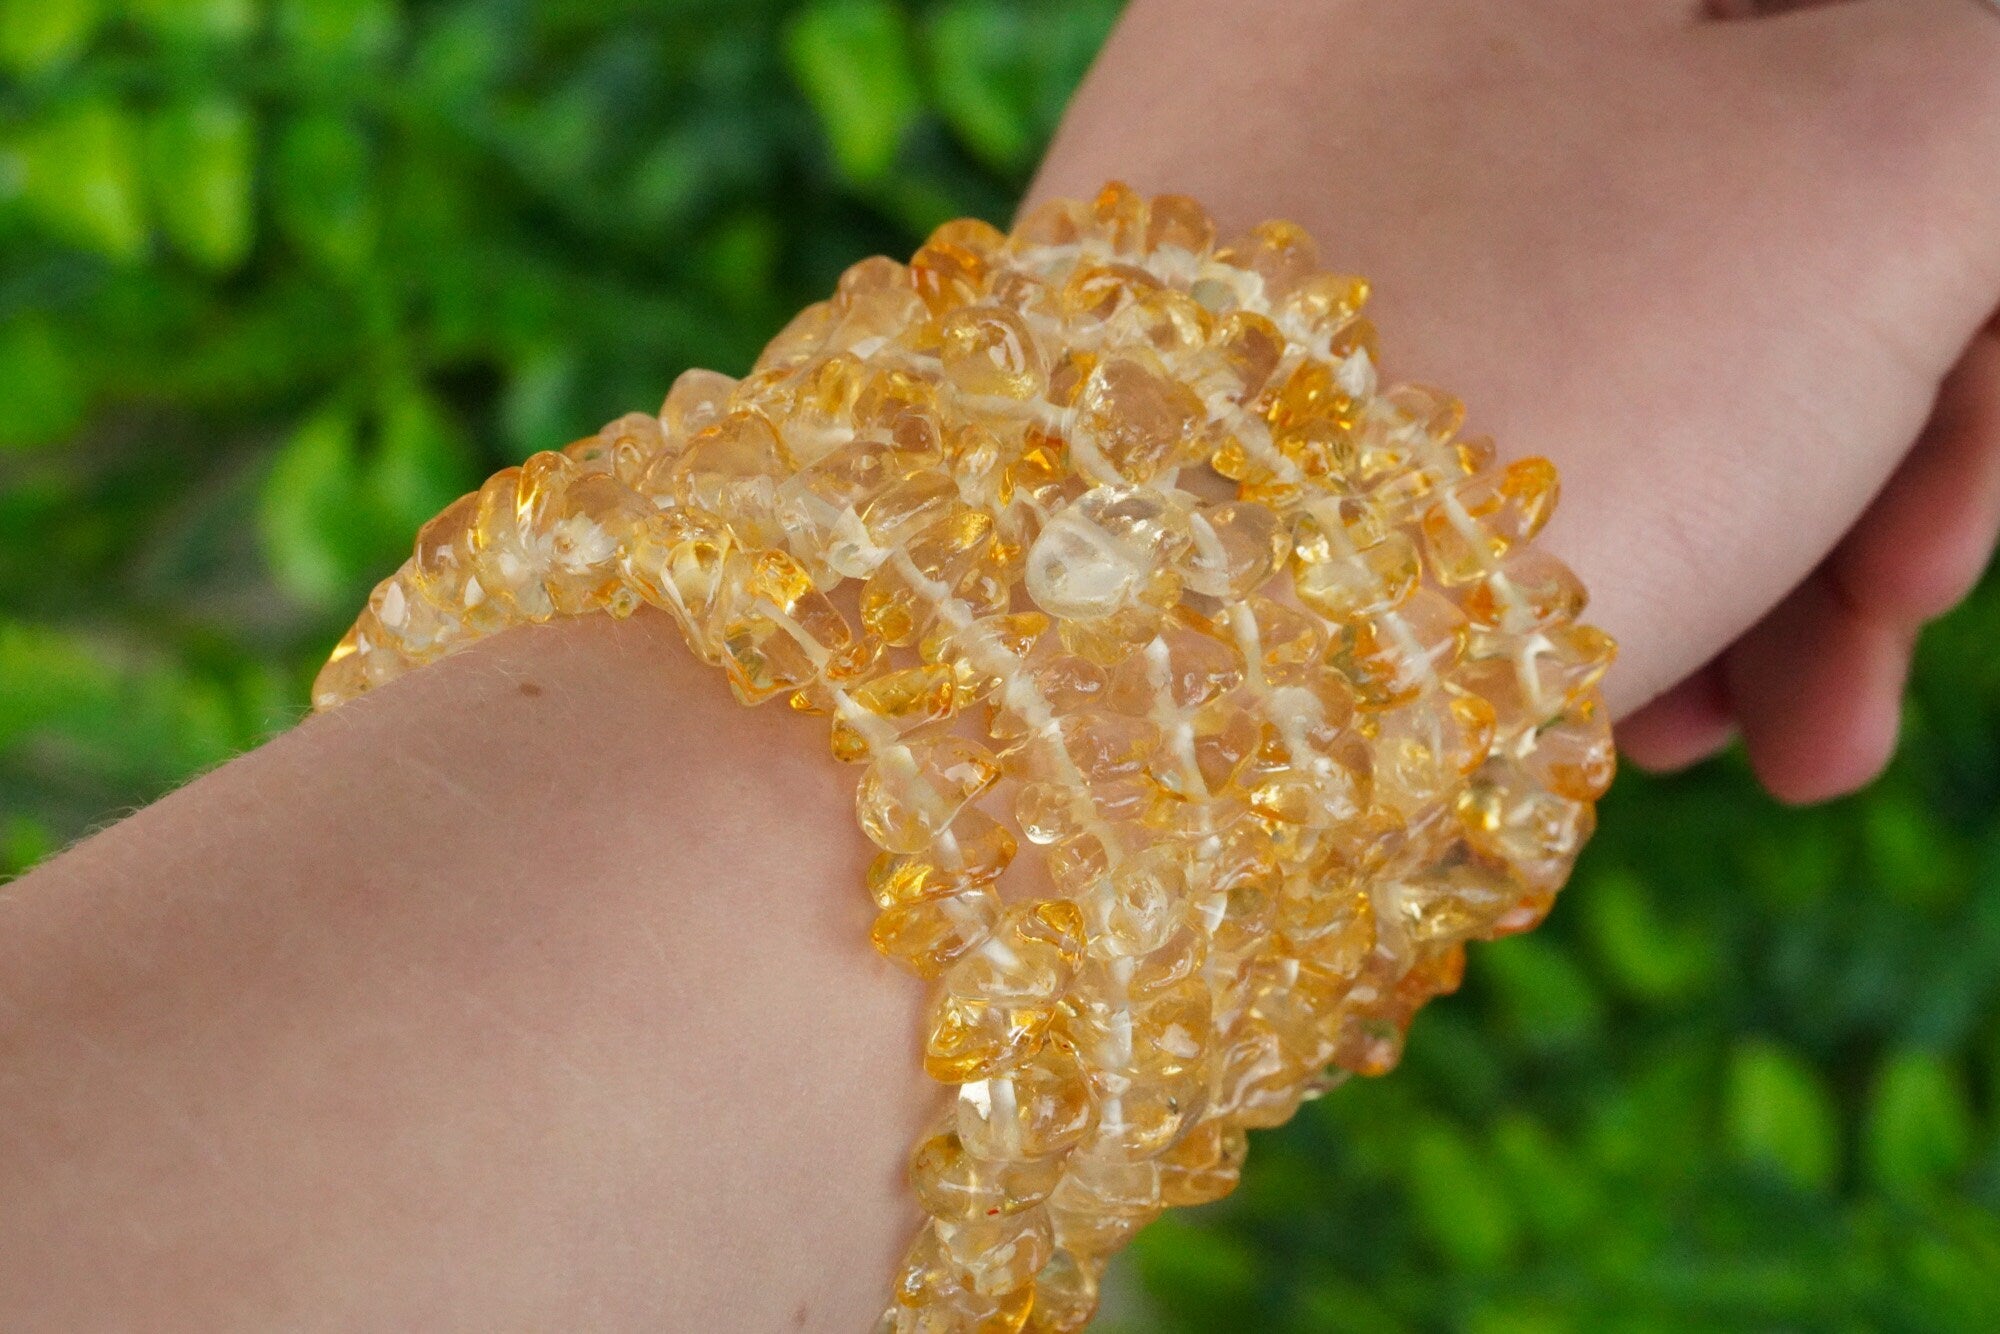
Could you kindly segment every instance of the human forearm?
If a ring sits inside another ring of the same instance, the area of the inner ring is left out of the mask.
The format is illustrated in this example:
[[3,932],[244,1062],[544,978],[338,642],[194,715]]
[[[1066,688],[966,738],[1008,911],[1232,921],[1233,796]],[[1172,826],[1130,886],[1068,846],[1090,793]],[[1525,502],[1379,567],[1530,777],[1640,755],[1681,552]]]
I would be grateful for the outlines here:
[[319,720],[211,774],[7,888],[0,905],[0,1322],[10,1328],[529,1327],[779,1328],[862,1329],[909,1228],[900,1163],[927,1103],[910,1056],[920,990],[869,951],[860,872],[868,856],[834,765],[783,710],[744,713],[660,616],[597,618],[507,635]]

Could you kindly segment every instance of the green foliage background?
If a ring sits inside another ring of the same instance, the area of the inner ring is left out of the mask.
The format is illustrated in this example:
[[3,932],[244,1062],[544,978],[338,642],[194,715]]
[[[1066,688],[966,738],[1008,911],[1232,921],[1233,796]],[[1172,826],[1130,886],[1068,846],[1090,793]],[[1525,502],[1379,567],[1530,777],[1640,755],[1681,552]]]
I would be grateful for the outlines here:
[[[490,470],[653,402],[687,364],[740,370],[780,322],[861,254],[908,251],[931,224],[964,211],[1001,221],[1115,11],[1115,0],[543,0],[0,0],[0,875],[268,735],[298,716],[317,659],[423,518]],[[1812,812],[1774,808],[1732,757],[1670,783],[1621,778],[1577,882],[1543,932],[1474,951],[1467,990],[1425,1012],[1401,1072],[1339,1091],[1256,1144],[1246,1186],[1229,1202],[1148,1230],[1105,1328],[1172,1331],[1967,1330],[2000,1328],[2000,642],[2000,586],[1992,583],[1924,640],[1902,756],[1865,796]]]

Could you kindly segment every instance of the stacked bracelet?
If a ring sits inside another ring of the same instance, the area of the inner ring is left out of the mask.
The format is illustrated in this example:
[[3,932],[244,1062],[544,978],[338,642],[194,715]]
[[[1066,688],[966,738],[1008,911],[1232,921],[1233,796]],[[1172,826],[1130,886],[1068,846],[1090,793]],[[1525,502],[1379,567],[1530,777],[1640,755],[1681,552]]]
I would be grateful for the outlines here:
[[1220,249],[1199,205],[1110,186],[1091,203],[1056,201],[1030,212],[1011,236],[969,219],[942,226],[908,264],[866,259],[774,339],[744,380],[690,370],[661,408],[500,473],[424,527],[411,560],[380,586],[315,683],[322,710],[504,626],[585,612],[663,608],[749,704],[777,696],[830,721],[834,754],[860,767],[856,813],[880,853],[868,874],[878,950],[936,983],[922,1060],[949,1095],[911,1160],[911,1185],[928,1218],[895,1281],[882,1331],[1068,1331],[1088,1323],[1105,1260],[1164,1207],[1218,1199],[1236,1184],[1249,1128],[1277,1125],[1341,1076],[1390,1069],[1415,1008],[1458,985],[1465,941],[1526,930],[1545,915],[1589,829],[1614,765],[1609,723],[1594,691],[1614,646],[1577,619],[1585,592],[1567,569],[1531,544],[1557,498],[1554,469],[1539,458],[1498,465],[1490,441],[1460,438],[1461,405],[1435,389],[1380,385],[1362,281],[1319,271],[1313,241],[1295,225],[1268,222]]

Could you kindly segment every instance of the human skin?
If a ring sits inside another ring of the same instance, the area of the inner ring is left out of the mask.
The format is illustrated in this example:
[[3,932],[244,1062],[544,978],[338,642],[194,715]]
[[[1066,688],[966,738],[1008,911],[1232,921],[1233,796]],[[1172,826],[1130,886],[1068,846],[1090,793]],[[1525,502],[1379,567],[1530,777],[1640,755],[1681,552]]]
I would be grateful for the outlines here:
[[[307,723],[0,889],[0,1329],[541,1328],[858,1331],[869,1327],[913,1218],[899,1169],[930,1100],[915,1057],[922,988],[869,953],[850,782],[814,727],[776,708],[744,713],[656,614],[515,630]],[[1509,452],[1546,452],[1564,468],[1569,500],[1550,535],[1596,591],[1595,617],[1626,641],[1612,699],[1629,712],[1722,654],[1723,666],[1628,720],[1632,743],[1666,762],[1701,751],[1738,718],[1766,780],[1793,797],[1860,782],[1887,743],[1908,634],[1976,576],[1999,508],[2000,349],[1978,332],[2000,302],[2000,22],[1969,0],[1878,0],[1729,26],[1655,0],[1299,4],[1138,0],[1079,99],[1037,189],[1087,192],[1108,176],[1200,194],[1233,223],[1289,214],[1315,228],[1330,262],[1371,274],[1391,372],[1454,385]]]
[[1686,681],[1622,729],[1627,757],[1669,768],[1713,751],[1740,725],[1757,773],[1780,798],[1816,800],[1859,786],[1887,762],[1914,631],[1964,596],[1986,563],[2000,508],[2000,175],[2000,20],[1981,0],[1855,0],[1739,22],[1710,22],[1697,0],[1438,0],[1305,6],[1289,0],[1138,0],[1081,91],[1042,169],[1035,195],[1085,193],[1113,175],[1146,192],[1181,191],[1210,202],[1227,226],[1287,216],[1317,234],[1325,261],[1369,276],[1389,375],[1450,386],[1507,453],[1543,453],[1561,465],[1565,502],[1546,539],[1588,577],[1594,619],[1624,646],[1606,694],[1621,717]]

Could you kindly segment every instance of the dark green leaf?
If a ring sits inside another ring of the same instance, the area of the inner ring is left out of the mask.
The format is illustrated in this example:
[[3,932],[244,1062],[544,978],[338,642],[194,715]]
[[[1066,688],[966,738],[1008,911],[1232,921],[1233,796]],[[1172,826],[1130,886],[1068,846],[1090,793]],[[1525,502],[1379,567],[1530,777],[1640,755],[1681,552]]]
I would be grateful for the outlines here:
[[61,439],[79,426],[86,406],[84,389],[79,380],[79,358],[61,345],[47,321],[30,317],[0,325],[0,449],[42,445]]

